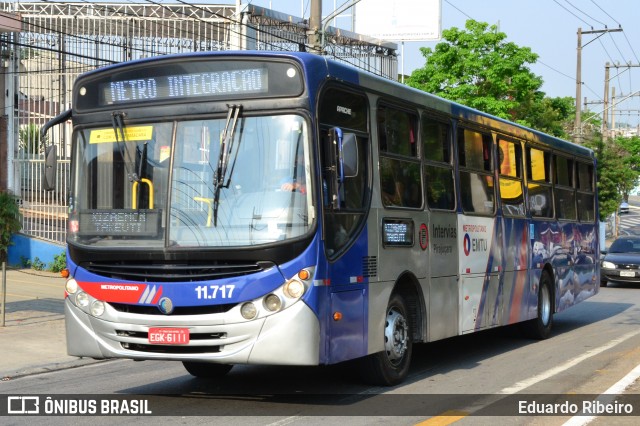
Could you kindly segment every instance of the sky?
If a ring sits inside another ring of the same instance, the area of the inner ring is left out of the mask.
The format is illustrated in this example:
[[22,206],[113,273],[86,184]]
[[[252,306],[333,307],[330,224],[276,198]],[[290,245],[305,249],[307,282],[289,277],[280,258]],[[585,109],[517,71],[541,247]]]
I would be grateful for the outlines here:
[[[539,56],[538,62],[530,66],[531,71],[543,78],[544,83],[541,89],[548,97],[576,96],[577,31],[579,27],[584,31],[622,28],[623,32],[609,32],[598,38],[598,34],[582,34],[582,99],[587,98],[588,106],[591,111],[601,113],[603,109],[605,68],[606,61],[618,65],[640,64],[640,2],[636,0],[442,0],[441,20],[443,29],[454,27],[463,28],[466,20],[470,18],[498,26],[499,30],[507,35],[507,41],[511,41],[522,47],[528,47]],[[640,67],[610,67],[610,88],[615,87],[616,102],[631,94],[639,94],[617,103],[616,123],[627,123],[636,127],[640,121]],[[407,75],[417,68],[424,66],[425,60],[420,51],[420,47],[435,47],[436,41],[398,43],[399,56],[398,71]],[[300,17],[302,12],[308,18],[310,0],[250,0],[252,4]],[[323,0],[323,16],[327,16],[348,1],[342,0]],[[345,17],[337,19],[335,26],[351,30],[351,16],[348,10]],[[367,3],[386,0],[361,0],[362,7]],[[235,0],[226,0],[219,3],[235,3]],[[628,113],[620,110],[635,110]]]

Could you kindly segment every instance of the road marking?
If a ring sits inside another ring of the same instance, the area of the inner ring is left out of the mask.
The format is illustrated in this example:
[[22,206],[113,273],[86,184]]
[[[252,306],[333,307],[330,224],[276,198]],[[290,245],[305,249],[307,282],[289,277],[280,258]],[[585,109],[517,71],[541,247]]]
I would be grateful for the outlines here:
[[528,379],[521,381],[510,387],[505,388],[498,392],[500,394],[514,394],[564,371],[576,365],[589,358],[599,354],[639,334],[640,334],[640,329],[630,332],[618,338],[611,341],[607,344],[593,349],[586,352],[580,356],[572,359],[569,361]]
[[452,411],[447,411],[440,414],[422,422],[416,424],[415,426],[446,426],[462,419],[469,415],[469,413],[465,411],[451,410]]
[[[638,365],[630,372],[607,390],[597,398],[598,401],[604,404],[613,402],[617,396],[623,392],[640,377],[640,365]],[[598,416],[582,416],[578,415],[573,417],[562,425],[565,426],[583,426],[594,420]]]

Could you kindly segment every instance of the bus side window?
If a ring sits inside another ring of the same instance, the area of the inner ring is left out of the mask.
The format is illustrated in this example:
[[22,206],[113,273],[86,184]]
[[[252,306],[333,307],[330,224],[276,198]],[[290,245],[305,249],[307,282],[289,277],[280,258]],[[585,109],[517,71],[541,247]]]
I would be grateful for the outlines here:
[[523,178],[522,167],[522,146],[518,143],[499,139],[498,144],[499,177],[500,197],[504,214],[512,216],[525,216],[525,208],[524,195],[522,183]]
[[422,115],[421,128],[422,143],[425,162],[424,176],[427,193],[427,203],[431,209],[446,210],[455,210],[455,188],[453,174],[453,168],[451,160],[451,148],[450,125],[434,120],[426,115]]
[[581,162],[577,162],[577,187],[578,191],[577,196],[578,210],[579,220],[585,222],[592,222],[596,220],[595,213],[594,179],[593,166],[594,165]]
[[385,105],[380,105],[377,110],[377,116],[380,159],[379,165],[382,202],[385,207],[397,207],[420,208],[422,204],[422,183],[418,153],[417,130],[417,117],[415,113],[395,108]]
[[554,155],[554,195],[557,218],[560,219],[577,220],[576,200],[574,185],[574,160],[560,155]]
[[465,212],[487,215],[493,215],[495,208],[495,188],[493,175],[492,140],[489,135],[466,129],[458,129],[458,149],[460,168],[460,186],[462,207]]
[[551,218],[554,216],[554,211],[551,182],[551,153],[531,147],[527,147],[526,163],[528,182],[527,186],[528,190],[528,202],[529,211],[532,217]]

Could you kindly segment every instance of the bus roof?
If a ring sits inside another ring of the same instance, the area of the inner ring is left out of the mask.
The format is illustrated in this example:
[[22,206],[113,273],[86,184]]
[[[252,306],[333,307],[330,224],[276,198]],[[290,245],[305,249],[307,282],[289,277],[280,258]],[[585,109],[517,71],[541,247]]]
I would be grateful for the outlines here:
[[219,51],[184,53],[147,58],[114,64],[85,73],[80,78],[90,78],[96,74],[113,71],[123,67],[179,58],[238,57],[287,58],[295,60],[304,68],[307,80],[312,87],[320,85],[326,79],[341,81],[373,91],[390,95],[403,102],[408,102],[417,107],[430,109],[442,112],[465,122],[497,130],[514,137],[524,139],[577,155],[593,157],[594,153],[591,149],[492,115],[382,77],[378,76],[349,64],[331,59],[325,56],[303,52],[271,51]]

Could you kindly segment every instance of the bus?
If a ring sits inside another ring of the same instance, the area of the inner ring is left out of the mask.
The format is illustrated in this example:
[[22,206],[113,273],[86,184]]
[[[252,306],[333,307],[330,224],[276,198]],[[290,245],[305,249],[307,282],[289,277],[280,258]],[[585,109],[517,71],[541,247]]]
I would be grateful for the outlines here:
[[64,291],[68,354],[99,359],[178,360],[194,377],[222,377],[236,364],[314,366],[352,361],[370,384],[396,385],[408,376],[414,343],[429,342],[520,322],[526,334],[542,340],[550,335],[554,315],[599,292],[598,213],[594,153],[589,149],[367,73],[352,66],[309,53],[228,51],[170,55],[117,64],[81,75],[73,85],[72,108],[47,123],[41,131],[72,119],[72,166],[68,212],[67,259],[70,275]]

